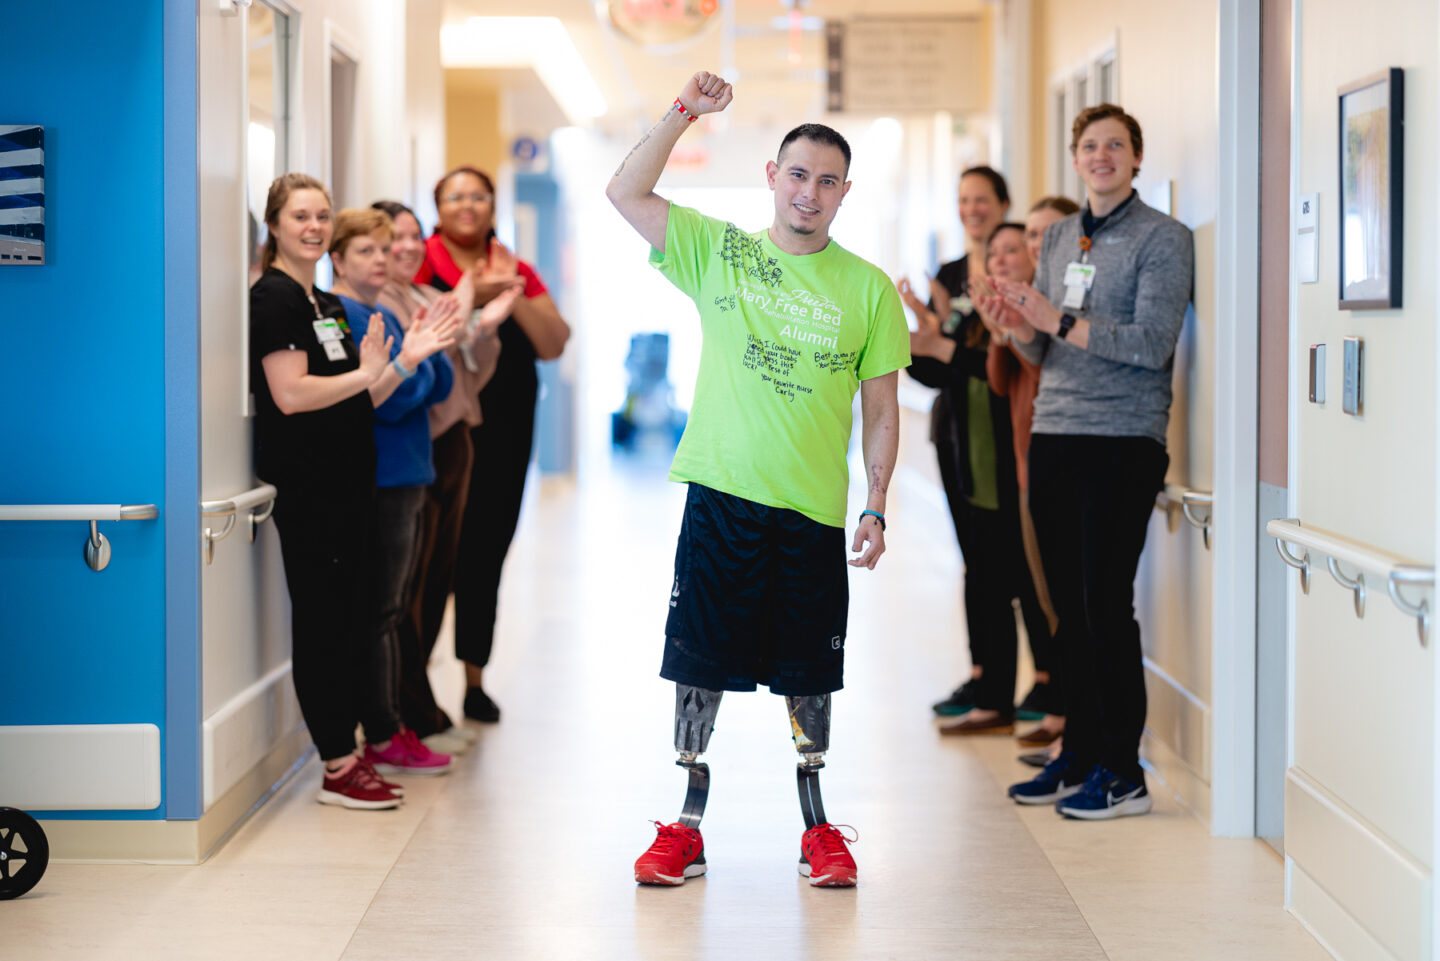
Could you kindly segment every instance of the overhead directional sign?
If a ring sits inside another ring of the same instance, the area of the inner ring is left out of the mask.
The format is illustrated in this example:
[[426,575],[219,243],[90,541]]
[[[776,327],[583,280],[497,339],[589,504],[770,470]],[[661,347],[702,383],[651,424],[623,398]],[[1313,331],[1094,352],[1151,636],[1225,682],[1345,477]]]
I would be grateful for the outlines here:
[[827,111],[880,114],[936,112],[969,113],[985,110],[989,99],[988,54],[982,20],[973,17],[863,19],[827,22]]

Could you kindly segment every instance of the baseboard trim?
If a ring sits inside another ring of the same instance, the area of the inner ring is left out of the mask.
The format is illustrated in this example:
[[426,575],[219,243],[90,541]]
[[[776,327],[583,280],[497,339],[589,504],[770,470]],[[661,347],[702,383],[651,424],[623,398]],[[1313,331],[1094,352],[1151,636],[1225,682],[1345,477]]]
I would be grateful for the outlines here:
[[[1375,828],[1361,815],[1302,769],[1291,766],[1286,777],[1285,852],[1293,863],[1291,910],[1347,958],[1380,957],[1414,961],[1427,957],[1431,926],[1431,873],[1421,862]],[[1373,941],[1374,949],[1350,951],[1347,944],[1362,945]]]
[[315,749],[303,724],[286,735],[198,820],[46,820],[41,822],[49,841],[53,861],[101,863],[197,864],[209,857],[261,806],[303,766]]
[[1287,859],[1288,881],[1290,900],[1287,910],[1316,941],[1335,958],[1341,961],[1400,961],[1396,956],[1384,948],[1311,877],[1291,859]]
[[1142,735],[1141,746],[1141,762],[1163,782],[1165,788],[1183,807],[1187,809],[1209,828],[1211,824],[1211,786],[1181,757],[1165,742],[1161,740],[1147,727]]
[[287,660],[243,690],[203,721],[202,733],[202,797],[205,810],[230,790],[269,753],[282,737],[302,723],[302,717],[293,686],[291,661]]

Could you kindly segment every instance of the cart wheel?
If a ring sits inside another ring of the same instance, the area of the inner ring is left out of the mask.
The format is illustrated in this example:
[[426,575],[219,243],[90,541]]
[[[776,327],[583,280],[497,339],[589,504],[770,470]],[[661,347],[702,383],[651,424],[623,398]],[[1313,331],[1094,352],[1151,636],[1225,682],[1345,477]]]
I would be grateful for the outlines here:
[[48,866],[49,854],[48,841],[43,830],[37,821],[24,812],[14,808],[0,807],[0,900],[17,898],[31,890],[40,879]]

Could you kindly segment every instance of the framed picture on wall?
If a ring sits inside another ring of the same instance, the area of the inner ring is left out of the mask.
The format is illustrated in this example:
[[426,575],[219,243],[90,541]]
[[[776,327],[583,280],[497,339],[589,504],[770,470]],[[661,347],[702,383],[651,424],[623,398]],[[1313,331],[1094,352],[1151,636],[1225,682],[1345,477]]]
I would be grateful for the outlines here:
[[44,191],[44,128],[36,125],[0,125],[0,266],[28,266],[43,265],[45,261]]
[[1340,258],[1339,303],[1340,309],[1380,309],[1401,307],[1403,226],[1403,69],[1392,68],[1340,88],[1339,95]]

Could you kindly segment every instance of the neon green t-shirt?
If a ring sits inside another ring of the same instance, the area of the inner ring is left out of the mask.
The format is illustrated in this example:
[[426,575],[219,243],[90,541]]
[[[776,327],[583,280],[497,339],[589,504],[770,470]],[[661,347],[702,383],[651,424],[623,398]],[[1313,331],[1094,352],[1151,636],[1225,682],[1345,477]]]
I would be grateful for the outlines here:
[[896,290],[881,270],[831,241],[823,251],[801,257],[778,250],[764,230],[747,235],[732,224],[671,204],[664,253],[651,249],[650,262],[698,305],[703,341],[693,409],[671,467],[670,480],[697,483],[769,506],[793,509],[822,524],[844,528],[848,482],[847,452],[852,425],[852,402],[860,382],[906,367],[910,363],[908,330]]

